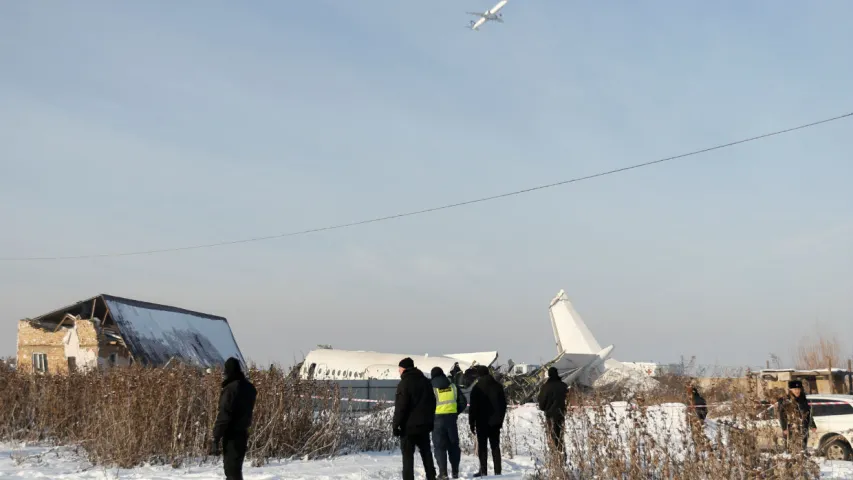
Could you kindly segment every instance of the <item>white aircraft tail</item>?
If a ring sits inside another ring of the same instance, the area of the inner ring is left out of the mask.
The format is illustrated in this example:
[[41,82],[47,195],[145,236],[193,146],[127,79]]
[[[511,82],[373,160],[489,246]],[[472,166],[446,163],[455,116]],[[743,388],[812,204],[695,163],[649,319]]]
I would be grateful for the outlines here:
[[551,302],[549,311],[557,349],[557,354],[597,354],[602,351],[602,348],[573,306],[564,291],[562,289]]
[[556,297],[552,300],[549,309],[558,355],[555,364],[566,384],[576,380],[586,385],[601,386],[616,382],[623,382],[627,387],[640,389],[652,387],[657,383],[647,376],[627,367],[616,359],[610,358],[613,350],[613,345],[602,348],[572,304],[564,291],[560,290]]

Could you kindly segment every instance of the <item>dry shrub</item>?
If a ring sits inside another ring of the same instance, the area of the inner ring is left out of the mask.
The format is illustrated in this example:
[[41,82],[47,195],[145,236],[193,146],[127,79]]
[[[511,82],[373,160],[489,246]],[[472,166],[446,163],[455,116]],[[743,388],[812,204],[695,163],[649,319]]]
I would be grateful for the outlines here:
[[817,340],[807,336],[802,338],[799,343],[795,359],[796,368],[805,370],[814,369],[823,369],[828,368],[830,364],[834,367],[842,367],[841,345],[837,337],[826,337],[823,333],[819,333]]
[[[733,390],[714,394],[728,399],[723,415],[710,415],[704,424],[688,407],[687,388],[690,379],[683,379],[679,388],[674,382],[642,397],[634,396],[631,401],[614,402],[595,393],[580,396],[579,403],[570,408],[566,419],[565,438],[568,460],[565,464],[547,440],[540,443],[536,472],[529,478],[558,480],[604,478],[633,479],[801,479],[820,478],[817,463],[794,448],[787,454],[782,447],[759,449],[760,437],[773,438],[773,427],[753,423],[758,412],[765,408],[756,389],[731,383]],[[545,432],[544,418],[539,431]]]
[[[186,367],[163,369],[132,367],[127,368],[68,375],[29,375],[0,368],[0,439],[48,442],[82,446],[93,464],[133,467],[144,463],[180,465],[188,461],[204,462],[212,439],[212,427],[216,416],[221,376]],[[247,373],[259,392],[249,444],[249,456],[255,465],[277,458],[328,456],[347,450],[391,448],[386,425],[375,419],[354,417],[341,408],[341,394],[332,384],[304,381],[285,374],[277,368],[259,369],[252,367]]]

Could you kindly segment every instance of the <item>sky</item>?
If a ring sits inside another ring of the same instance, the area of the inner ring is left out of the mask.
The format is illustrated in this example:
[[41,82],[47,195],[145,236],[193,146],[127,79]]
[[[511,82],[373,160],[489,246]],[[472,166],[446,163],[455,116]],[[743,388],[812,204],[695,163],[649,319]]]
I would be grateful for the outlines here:
[[503,11],[505,24],[489,23],[478,32],[466,30],[467,12],[487,10],[492,0],[377,1],[113,2],[94,0],[82,3],[0,2],[0,300],[0,355],[14,355],[17,321],[103,292],[227,316],[244,356],[257,362],[291,364],[316,346],[432,355],[497,349],[502,361],[539,362],[557,354],[546,307],[563,288],[602,345],[615,344],[614,359],[667,362],[695,356],[700,364],[762,365],[771,353],[790,360],[800,337],[819,331],[843,340],[846,355],[853,355],[853,189],[853,119],[615,175],[469,206],[373,224],[254,243],[152,255],[53,261],[16,261],[8,258],[116,253],[193,245],[298,231],[437,206],[568,179],[713,146],[853,111],[853,63],[848,62],[853,4],[846,0],[815,2],[599,2],[511,0]]

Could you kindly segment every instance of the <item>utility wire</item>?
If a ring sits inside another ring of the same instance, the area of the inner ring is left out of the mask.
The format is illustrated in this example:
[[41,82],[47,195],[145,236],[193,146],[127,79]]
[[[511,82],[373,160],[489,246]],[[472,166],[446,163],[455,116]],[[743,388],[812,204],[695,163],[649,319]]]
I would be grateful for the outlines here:
[[0,257],[0,261],[28,261],[71,260],[146,255],[216,247],[277,239],[346,228],[424,214],[523,194],[601,177],[672,161],[759,140],[792,132],[852,117],[853,111],[842,115],[760,135],[665,158],[580,177],[490,196],[430,208],[352,222],[286,233],[204,244],[130,252],[48,257]]

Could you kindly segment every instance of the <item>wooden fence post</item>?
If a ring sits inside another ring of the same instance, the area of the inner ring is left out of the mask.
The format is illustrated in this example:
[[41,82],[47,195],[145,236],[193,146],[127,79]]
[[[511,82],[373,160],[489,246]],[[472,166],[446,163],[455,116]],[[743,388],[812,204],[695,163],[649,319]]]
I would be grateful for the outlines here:
[[848,380],[849,394],[853,395],[853,359],[848,359],[848,373],[847,371]]
[[832,362],[830,358],[827,358],[828,362],[828,369],[830,384],[830,394],[834,394],[835,393],[834,384],[834,378],[832,370]]

